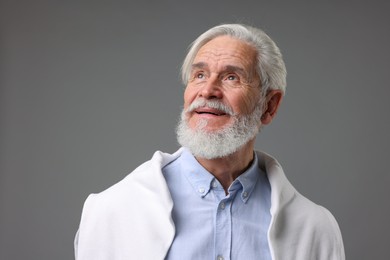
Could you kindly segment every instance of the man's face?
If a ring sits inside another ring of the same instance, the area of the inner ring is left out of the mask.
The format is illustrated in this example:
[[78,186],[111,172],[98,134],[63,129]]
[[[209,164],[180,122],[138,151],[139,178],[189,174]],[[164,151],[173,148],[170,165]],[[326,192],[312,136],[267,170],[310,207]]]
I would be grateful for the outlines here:
[[[254,111],[260,97],[259,77],[257,75],[255,70],[256,60],[256,52],[254,48],[246,43],[228,36],[220,36],[210,41],[201,48],[195,57],[193,64],[190,78],[184,94],[184,111],[195,101],[199,99],[218,101],[231,108],[234,116],[247,115]],[[191,129],[195,129],[202,122],[208,122],[201,127],[205,132],[218,130],[233,123],[233,116],[225,112],[218,109],[207,107],[200,107],[186,114],[188,125]]]

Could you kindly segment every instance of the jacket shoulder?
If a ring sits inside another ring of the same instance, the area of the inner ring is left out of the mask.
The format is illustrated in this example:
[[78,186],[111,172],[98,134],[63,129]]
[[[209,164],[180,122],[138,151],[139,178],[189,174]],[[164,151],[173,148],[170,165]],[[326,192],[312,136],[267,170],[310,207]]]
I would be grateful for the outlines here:
[[333,215],[325,208],[316,204],[299,193],[288,180],[281,166],[277,160],[268,154],[261,152],[257,152],[260,159],[260,167],[266,172],[271,185],[271,208],[272,222],[269,231],[269,236],[273,248],[273,252],[277,259],[309,259],[326,260],[330,259],[341,260],[345,259],[343,243],[341,233],[338,225]]
[[[142,164],[120,181],[102,192],[89,195],[84,204],[79,229],[75,241],[75,247],[76,259],[113,259],[117,257],[124,259],[140,258],[146,255],[150,255],[149,259],[162,259],[174,234],[173,224],[169,214],[173,205],[165,180],[161,172],[161,166],[170,159],[160,152],[156,152],[152,159]],[[149,253],[144,252],[149,248]]]
[[280,211],[277,217],[276,232],[276,240],[282,243],[278,245],[291,245],[287,247],[291,250],[290,255],[296,257],[291,259],[330,259],[341,260],[345,259],[343,241],[339,226],[335,218],[329,210],[324,207],[314,203],[296,191],[291,201],[284,206]]

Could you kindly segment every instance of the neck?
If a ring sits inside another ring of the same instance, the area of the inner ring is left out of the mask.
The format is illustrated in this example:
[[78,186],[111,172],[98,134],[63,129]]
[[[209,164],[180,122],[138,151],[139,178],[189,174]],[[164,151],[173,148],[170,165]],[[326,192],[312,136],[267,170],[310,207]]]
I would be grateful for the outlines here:
[[242,147],[241,149],[234,153],[225,157],[212,159],[206,159],[197,157],[198,162],[207,170],[216,177],[223,187],[226,193],[232,182],[239,176],[248,169],[253,159],[254,139]]

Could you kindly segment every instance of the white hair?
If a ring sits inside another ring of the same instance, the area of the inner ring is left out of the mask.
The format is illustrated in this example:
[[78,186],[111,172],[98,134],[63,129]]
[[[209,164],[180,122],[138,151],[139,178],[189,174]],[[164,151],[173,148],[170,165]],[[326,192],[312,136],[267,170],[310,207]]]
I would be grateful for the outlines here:
[[239,24],[223,24],[210,29],[198,37],[192,44],[184,60],[182,67],[182,80],[185,85],[187,84],[190,76],[192,64],[196,55],[201,47],[211,40],[217,37],[226,35],[243,41],[254,47],[257,52],[257,66],[256,71],[260,79],[262,92],[266,93],[270,90],[281,90],[284,95],[286,87],[286,68],[280,50],[272,39],[262,30],[250,26]]

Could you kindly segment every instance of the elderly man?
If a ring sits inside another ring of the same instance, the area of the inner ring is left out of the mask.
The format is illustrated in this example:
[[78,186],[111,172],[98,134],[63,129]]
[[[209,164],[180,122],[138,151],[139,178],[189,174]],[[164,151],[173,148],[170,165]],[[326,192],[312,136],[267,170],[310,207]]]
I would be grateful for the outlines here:
[[261,127],[271,123],[277,112],[285,90],[286,70],[280,51],[273,41],[261,30],[248,26],[236,24],[227,24],[211,28],[195,40],[184,61],[182,68],[182,77],[185,84],[184,105],[177,131],[177,138],[182,147],[172,155],[156,151],[152,159],[141,165],[123,180],[101,193],[90,195],[84,205],[80,226],[75,242],[76,260],[151,259],[278,259],[315,260],[344,259],[344,249],[340,231],[336,221],[328,210],[311,202],[296,191],[286,178],[280,165],[275,159],[265,153],[254,150],[255,138]]

